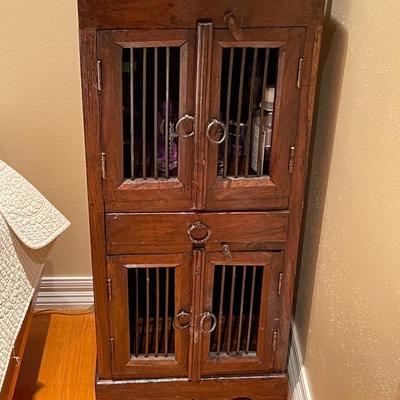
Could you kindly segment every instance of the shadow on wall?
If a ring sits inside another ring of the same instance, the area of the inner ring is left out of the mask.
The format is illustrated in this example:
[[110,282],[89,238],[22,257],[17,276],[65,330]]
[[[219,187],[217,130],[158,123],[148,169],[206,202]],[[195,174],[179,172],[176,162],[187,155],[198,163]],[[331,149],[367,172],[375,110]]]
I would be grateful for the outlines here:
[[341,25],[331,18],[332,0],[328,0],[321,50],[321,56],[314,122],[314,139],[311,146],[312,162],[310,168],[308,180],[308,192],[306,196],[305,221],[302,234],[299,259],[300,264],[297,285],[296,310],[295,317],[302,353],[306,355],[306,350],[312,303],[320,239],[332,152],[337,121],[345,62],[347,53],[348,35]]

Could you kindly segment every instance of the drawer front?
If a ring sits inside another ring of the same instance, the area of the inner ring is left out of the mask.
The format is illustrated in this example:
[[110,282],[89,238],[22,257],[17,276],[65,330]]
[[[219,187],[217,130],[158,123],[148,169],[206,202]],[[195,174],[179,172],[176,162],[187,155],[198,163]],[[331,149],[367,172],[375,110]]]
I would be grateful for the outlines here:
[[127,214],[108,214],[106,218],[106,226],[107,248],[108,254],[171,253],[191,251],[193,246],[204,244],[207,251],[221,251],[223,244],[228,244],[230,250],[251,250],[284,249],[286,240],[289,212],[249,212],[245,213],[233,212],[231,213],[206,213],[202,214],[194,213],[142,214],[131,213]]
[[115,29],[115,28],[128,29],[133,27],[137,29],[162,28],[194,28],[199,20],[212,21],[218,29],[226,27],[225,14],[234,10],[242,27],[279,26],[297,26],[320,23],[324,12],[324,0],[282,0],[278,1],[270,0],[259,1],[255,0],[221,0],[217,1],[207,0],[197,1],[175,0],[148,0],[144,1],[120,0],[79,0],[79,20],[80,28]]

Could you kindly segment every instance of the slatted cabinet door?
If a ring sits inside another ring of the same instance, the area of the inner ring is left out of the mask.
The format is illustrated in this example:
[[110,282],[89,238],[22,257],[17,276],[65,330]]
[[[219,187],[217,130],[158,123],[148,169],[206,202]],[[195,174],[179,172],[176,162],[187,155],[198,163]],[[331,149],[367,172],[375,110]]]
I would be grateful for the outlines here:
[[101,105],[101,126],[103,146],[103,170],[105,207],[107,211],[181,211],[193,208],[193,188],[192,184],[194,133],[194,76],[195,30],[159,30],[99,31],[98,36],[98,77]]
[[274,357],[279,331],[279,284],[284,252],[232,252],[230,257],[219,253],[207,253],[204,274],[205,283],[203,290],[203,312],[199,327],[201,334],[201,375],[205,376],[257,372],[261,373],[273,371]]
[[190,307],[191,256],[187,255],[169,255],[138,255],[109,257],[108,262],[111,340],[112,374],[115,378],[141,377],[139,378],[178,377],[184,377],[188,375],[189,329],[191,324]]
[[247,210],[280,209],[287,208],[289,196],[295,144],[301,79],[301,69],[305,30],[301,28],[254,29],[242,29],[242,39],[235,40],[229,30],[214,30],[211,78],[211,93],[209,123],[206,133],[207,159],[207,185],[204,201],[206,210]]

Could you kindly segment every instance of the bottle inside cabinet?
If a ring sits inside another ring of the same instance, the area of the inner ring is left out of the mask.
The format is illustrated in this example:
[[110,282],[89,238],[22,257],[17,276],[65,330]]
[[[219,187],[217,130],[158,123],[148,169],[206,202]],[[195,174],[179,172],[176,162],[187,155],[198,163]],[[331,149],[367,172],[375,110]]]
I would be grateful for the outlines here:
[[279,50],[274,48],[224,48],[222,58],[220,97],[220,112],[219,119],[224,122],[228,130],[226,138],[219,146],[217,175],[222,178],[231,177],[245,177],[268,176],[270,155],[273,138],[273,116],[278,69]]

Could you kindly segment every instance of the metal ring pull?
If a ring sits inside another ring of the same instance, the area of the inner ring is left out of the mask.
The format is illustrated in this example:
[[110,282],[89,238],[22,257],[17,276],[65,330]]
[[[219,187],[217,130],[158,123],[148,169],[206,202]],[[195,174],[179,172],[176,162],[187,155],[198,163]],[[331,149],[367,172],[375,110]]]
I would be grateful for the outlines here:
[[[203,333],[209,334],[213,332],[215,329],[217,325],[217,320],[216,316],[212,313],[208,311],[204,313],[203,312],[200,322],[200,331]],[[209,330],[204,330],[203,327],[206,320],[207,320],[210,319],[212,320],[211,327]]]
[[[174,317],[173,324],[173,325],[175,329],[183,330],[189,328],[191,324],[191,314],[183,310],[182,310]],[[185,324],[181,324],[180,320],[182,317],[189,318],[189,321]]]
[[[210,228],[205,224],[199,221],[197,221],[192,224],[187,231],[190,240],[195,244],[201,244],[206,242],[210,238],[211,234]],[[197,239],[192,236],[192,232],[196,229],[200,229],[208,231],[205,237],[201,239]]]
[[[194,117],[188,114],[186,114],[180,118],[177,122],[175,126],[175,130],[177,134],[181,137],[186,138],[190,137],[194,135],[194,124],[195,120]],[[190,133],[186,134],[187,133],[183,134],[179,132],[180,125],[185,121],[191,121],[193,125],[193,129]]]
[[[222,122],[216,119],[212,119],[208,126],[206,131],[206,135],[209,141],[215,144],[220,144],[224,142],[226,138],[227,134],[227,129],[226,125]],[[218,126],[219,128],[219,130],[223,130],[223,136],[217,141],[210,137],[210,131],[213,126]]]

